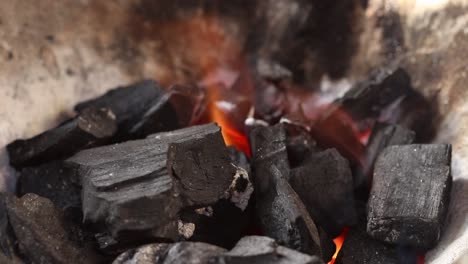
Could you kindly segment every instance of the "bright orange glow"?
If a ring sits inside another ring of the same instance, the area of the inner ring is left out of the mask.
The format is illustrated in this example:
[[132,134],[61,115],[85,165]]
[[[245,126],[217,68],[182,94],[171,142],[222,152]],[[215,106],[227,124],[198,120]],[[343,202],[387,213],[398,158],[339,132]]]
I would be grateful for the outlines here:
[[336,260],[338,254],[341,249],[346,237],[347,233],[349,232],[349,228],[345,227],[340,235],[333,240],[336,246],[336,250],[334,256],[333,254],[332,260],[327,264],[334,264]]
[[239,150],[244,152],[247,156],[251,156],[250,146],[246,135],[234,127],[231,120],[226,112],[219,108],[215,103],[220,100],[221,96],[221,87],[215,86],[211,86],[208,90],[208,109],[210,121],[216,122],[222,129],[222,134],[224,139],[227,146],[234,146]]

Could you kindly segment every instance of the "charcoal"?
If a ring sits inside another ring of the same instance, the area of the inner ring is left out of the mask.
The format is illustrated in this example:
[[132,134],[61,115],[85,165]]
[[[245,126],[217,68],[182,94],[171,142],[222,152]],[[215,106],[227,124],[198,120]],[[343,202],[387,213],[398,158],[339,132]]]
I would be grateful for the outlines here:
[[332,237],[325,232],[322,228],[318,226],[318,228],[320,240],[322,251],[323,260],[327,263],[331,260],[336,251],[336,246],[334,242]]
[[398,257],[398,253],[396,248],[374,239],[369,236],[366,232],[365,223],[364,225],[350,229],[346,237],[342,247],[338,255],[335,263],[340,264],[379,264],[400,263]]
[[79,180],[70,168],[66,167],[62,161],[54,161],[35,167],[29,167],[22,169],[18,181],[17,191],[20,196],[30,193],[34,193],[38,195],[49,199],[58,207],[64,209],[70,207],[81,207],[81,186]]
[[127,251],[118,256],[113,262],[113,264],[134,264],[132,263],[147,264],[162,263],[165,254],[168,250],[171,245],[167,244],[160,243],[162,244],[151,244]]
[[[116,117],[118,128],[118,132],[116,141],[122,141],[127,139],[142,138],[150,134],[163,131],[168,131],[187,126],[191,119],[193,112],[197,112],[196,96],[192,98],[188,93],[183,93],[179,86],[167,91],[160,86],[157,82],[150,80],[146,80],[135,84],[123,87],[119,87],[109,91],[100,97],[81,103],[75,106],[76,112],[81,112],[91,107],[105,107],[111,109],[114,113]],[[185,109],[175,109],[175,103],[180,104]]]
[[[173,178],[177,179],[175,186],[176,192],[180,193],[185,204],[192,206],[209,205],[214,203],[224,196],[232,181],[234,175],[238,172],[231,162],[222,136],[218,127],[216,133],[205,134],[203,138],[196,138],[180,142],[172,143],[169,147],[167,165]],[[237,177],[244,178],[249,176],[242,173]]]
[[231,199],[234,195],[231,185],[235,186],[241,170],[232,165],[222,138],[220,127],[215,123],[151,135],[144,139],[82,151],[66,161],[82,179],[83,189],[83,203],[82,207],[85,221],[91,223],[119,243],[127,243],[136,237],[142,241],[175,241],[178,236],[178,214],[183,208],[209,206],[223,199]]
[[27,194],[21,198],[17,198],[11,195],[6,197],[6,206],[10,222],[18,241],[21,252],[33,263],[70,263],[71,260],[74,263],[99,263],[100,260],[97,254],[91,249],[82,247],[73,241],[69,239],[69,229],[72,224],[66,221],[62,212],[57,208],[53,204],[50,200],[33,194]]
[[228,252],[215,257],[208,263],[238,264],[242,263],[257,264],[268,264],[272,263],[291,264],[319,264],[323,263],[317,256],[310,256],[279,245],[272,239],[268,237],[254,236],[248,236],[241,239],[232,250]]
[[317,146],[315,141],[309,131],[305,128],[296,124],[290,123],[282,123],[286,131],[286,145],[288,156],[289,163],[292,169],[301,165],[304,161],[304,159],[313,153],[319,151],[319,147]]
[[368,142],[365,153],[364,170],[364,174],[367,175],[372,172],[373,165],[376,159],[383,149],[389,146],[396,145],[404,145],[413,143],[415,136],[414,132],[403,127],[398,125],[394,125],[381,123],[377,123],[374,128]]
[[401,100],[407,95],[413,91],[408,73],[404,69],[398,68],[394,70],[382,71],[377,72],[368,79],[356,85],[352,88],[340,99],[335,103],[337,104],[356,121],[361,121],[370,118],[377,119],[385,108],[396,102],[397,100]]
[[348,161],[344,158],[334,149],[329,149],[309,156],[302,166],[296,168],[291,172],[290,183],[292,187],[296,192],[304,203],[311,216],[329,235],[334,237],[340,234],[344,226],[355,225],[356,217],[353,192],[353,180]]
[[156,263],[167,264],[189,264],[212,263],[210,260],[215,256],[224,253],[226,249],[200,242],[181,242],[173,244],[151,244],[135,249],[133,249],[122,254],[112,263],[115,264],[129,264],[133,263],[146,264],[152,264]]
[[258,127],[253,129],[250,135],[251,139],[253,158],[253,165],[255,176],[256,204],[256,214],[259,219],[260,226],[264,234],[275,239],[281,244],[294,249],[313,255],[321,255],[320,242],[318,232],[314,223],[301,200],[288,183],[289,169],[286,146],[286,138],[284,128],[281,124],[270,127]]
[[107,143],[116,132],[116,120],[113,112],[107,108],[90,108],[83,112],[75,118],[55,128],[27,140],[17,140],[7,145],[11,165],[16,168],[28,166],[34,166],[45,162],[68,157],[80,150]]
[[17,255],[16,248],[15,250],[16,244],[16,238],[14,234],[11,226],[9,222],[7,208],[5,203],[6,198],[9,194],[0,193],[0,250],[0,263],[22,263],[22,262]]
[[452,180],[450,168],[451,160],[451,146],[442,144],[429,144],[427,145],[415,145],[393,146],[388,147],[381,153],[376,162],[374,172],[374,177],[368,207],[368,214],[367,233],[376,239],[390,243],[424,249],[432,248],[438,241],[441,235],[443,224],[449,204],[449,197]]
[[232,248],[241,237],[244,231],[247,229],[251,215],[252,208],[248,207],[253,188],[250,177],[250,165],[244,153],[238,151],[233,147],[227,147],[232,164],[237,167],[237,173],[228,191],[230,194],[228,198],[222,199],[215,204],[211,206],[196,208],[187,208],[180,213],[179,230],[183,240],[196,241],[204,242],[227,248]]

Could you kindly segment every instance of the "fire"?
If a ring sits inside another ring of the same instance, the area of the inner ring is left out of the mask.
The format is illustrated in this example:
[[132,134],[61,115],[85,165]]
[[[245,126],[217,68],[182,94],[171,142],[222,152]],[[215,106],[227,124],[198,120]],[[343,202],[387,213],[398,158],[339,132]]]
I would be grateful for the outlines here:
[[340,251],[345,240],[346,236],[349,231],[349,228],[345,227],[340,235],[333,240],[336,246],[336,250],[334,256],[333,254],[332,260],[327,264],[334,264],[338,255],[339,251]]
[[227,146],[234,146],[239,150],[244,152],[247,156],[251,156],[250,146],[246,135],[233,125],[233,121],[228,112],[221,108],[218,103],[220,102],[221,96],[221,87],[217,86],[211,86],[208,90],[208,109],[209,117],[210,121],[216,122],[222,129],[222,134],[224,139]]

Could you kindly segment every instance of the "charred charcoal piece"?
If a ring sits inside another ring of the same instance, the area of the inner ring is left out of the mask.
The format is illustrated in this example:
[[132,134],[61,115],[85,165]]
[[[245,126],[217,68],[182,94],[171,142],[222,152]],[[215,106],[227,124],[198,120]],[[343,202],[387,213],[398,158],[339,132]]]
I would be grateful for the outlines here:
[[67,168],[61,161],[54,161],[35,167],[29,167],[22,169],[18,181],[18,194],[21,196],[30,193],[34,193],[38,195],[49,199],[58,207],[64,209],[68,207],[81,207],[81,185],[79,180],[71,169]]
[[291,167],[294,168],[302,164],[305,158],[313,153],[319,151],[319,147],[317,146],[315,141],[310,133],[303,127],[295,124],[289,123],[282,123],[286,131],[286,144],[289,162]]
[[218,263],[233,264],[241,263],[264,264],[270,263],[293,264],[320,264],[322,263],[318,257],[314,256],[310,256],[285,247],[279,245],[272,239],[268,237],[254,236],[248,236],[241,239],[232,250],[228,252],[215,257],[210,263]]
[[[279,124],[269,127],[258,126],[253,128],[250,134],[250,140],[253,158],[253,165],[255,172],[255,186],[260,192],[268,189],[258,187],[257,182],[259,185],[268,184],[269,173],[268,168],[270,164],[275,164],[278,169],[280,170],[282,175],[287,178],[289,177],[289,165],[286,144],[286,132],[283,124]],[[262,177],[266,177],[263,180]]]
[[361,227],[352,228],[348,233],[341,249],[337,256],[336,263],[339,264],[378,264],[401,263],[398,259],[398,253],[396,248],[377,240],[375,240],[366,233],[365,224]]
[[[169,147],[167,158],[167,165],[171,175],[175,180],[175,186],[176,192],[180,193],[181,197],[185,204],[192,206],[200,206],[209,205],[215,203],[226,195],[234,176],[238,172],[231,162],[224,141],[219,128],[217,128],[211,133],[207,133],[201,137],[195,137],[190,140],[172,143]],[[241,175],[237,177],[248,177],[248,175]]]
[[17,255],[15,248],[16,241],[16,237],[15,237],[11,226],[8,219],[8,214],[6,204],[6,197],[10,194],[0,193],[0,251],[1,249],[0,256],[0,263],[22,263],[22,262]]
[[170,247],[171,248],[167,251],[163,264],[186,264],[209,263],[209,260],[215,256],[224,253],[226,249],[205,243],[199,242],[179,242]]
[[[166,92],[157,82],[150,80],[147,80],[128,86],[116,88],[95,99],[83,102],[75,106],[75,110],[81,113],[85,110],[91,107],[95,107],[100,108],[105,107],[111,109],[116,118],[118,128],[117,141],[133,138],[141,138],[152,133],[176,129],[180,127],[179,121],[175,110],[170,102],[170,93]],[[187,112],[192,114],[192,111]]]
[[112,264],[129,264],[133,263],[146,264],[152,264],[156,263],[167,264],[188,264],[211,263],[212,258],[225,252],[226,249],[200,242],[181,242],[173,244],[152,244],[140,247],[140,248],[130,250],[120,255]]
[[232,162],[237,168],[237,172],[228,191],[229,196],[213,205],[199,208],[189,208],[185,209],[180,213],[179,232],[183,240],[197,241],[204,242],[227,248],[231,248],[241,237],[243,233],[247,228],[252,210],[248,207],[251,195],[253,192],[253,187],[250,176],[250,165],[244,153],[238,151],[233,147],[228,147],[229,154]]
[[396,102],[398,100],[402,100],[407,95],[413,91],[411,85],[410,78],[406,71],[400,68],[387,72],[382,71],[373,76],[371,76],[369,80],[359,83],[349,91],[337,102],[346,113],[350,114],[353,119],[360,121],[369,118],[377,119],[385,108]]
[[264,234],[275,239],[281,244],[300,251],[314,255],[321,255],[320,242],[318,232],[314,223],[304,205],[289,184],[287,179],[289,175],[289,166],[287,158],[286,143],[286,136],[283,126],[281,124],[271,127],[258,127],[252,130],[251,135],[251,139],[255,177],[256,203],[256,213],[259,220],[260,226]]
[[160,243],[162,244],[151,244],[139,247],[139,248],[129,250],[123,253],[116,258],[113,262],[113,264],[131,264],[135,263],[142,264],[147,264],[162,263],[165,254],[168,250],[171,244],[166,244]]
[[368,215],[367,232],[374,238],[390,243],[418,248],[427,249],[435,246],[440,237],[442,230],[442,225],[446,215],[449,203],[449,197],[452,180],[450,168],[451,160],[451,145],[431,144],[429,145],[415,145],[393,146],[387,147],[378,158],[375,165],[374,176],[368,207]]
[[27,140],[17,140],[6,146],[10,157],[10,162],[13,167],[18,168],[28,166],[34,166],[46,162],[67,157],[83,149],[103,144],[109,141],[116,132],[116,120],[113,112],[106,108],[90,108],[85,111],[75,118],[55,128]]
[[32,262],[37,263],[70,263],[71,259],[75,263],[99,263],[99,259],[97,255],[93,250],[81,247],[75,242],[68,239],[71,224],[66,221],[62,212],[57,209],[50,200],[38,196],[34,194],[27,194],[21,198],[17,198],[13,196],[7,196],[6,203],[9,218],[13,229],[18,241],[20,249],[25,256]]
[[386,147],[394,145],[404,145],[413,143],[415,136],[414,132],[398,125],[393,125],[378,123],[374,127],[367,146],[366,148],[364,166],[364,174],[366,175],[370,174],[373,167],[374,163],[378,156]]
[[327,263],[331,260],[336,251],[336,246],[333,240],[333,238],[328,235],[322,228],[318,227],[322,252],[323,260]]
[[356,218],[353,191],[353,181],[351,172],[348,161],[341,156],[335,149],[330,149],[311,155],[302,165],[291,172],[290,184],[304,203],[312,217],[329,235],[334,237],[340,234],[344,226],[349,226],[355,224]]
[[221,134],[220,128],[215,123],[151,135],[145,139],[82,151],[67,161],[70,166],[74,167],[78,175],[82,177],[83,191],[83,213],[86,221],[106,228],[106,232],[119,243],[127,242],[135,233],[139,234],[138,238],[144,240],[175,240],[178,235],[178,213],[183,207],[211,205],[224,198],[228,198],[230,194],[229,190],[237,170],[230,162]]

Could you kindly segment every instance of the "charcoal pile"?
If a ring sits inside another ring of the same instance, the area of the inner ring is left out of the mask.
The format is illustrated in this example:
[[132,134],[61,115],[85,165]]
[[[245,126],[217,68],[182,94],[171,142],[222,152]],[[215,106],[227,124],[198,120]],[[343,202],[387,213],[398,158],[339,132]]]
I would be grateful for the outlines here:
[[[449,202],[451,183],[451,145],[427,143],[429,127],[420,125],[429,116],[419,108],[430,104],[411,87],[409,76],[401,69],[373,75],[324,109],[312,120],[297,112],[297,107],[288,102],[288,84],[292,73],[273,62],[263,61],[256,77],[259,85],[257,97],[272,99],[273,105],[253,99],[252,108],[240,134],[244,136],[250,149],[246,153],[226,144],[229,127],[206,121],[207,101],[204,90],[193,86],[176,86],[166,89],[153,80],[114,89],[99,97],[76,105],[77,116],[33,138],[12,142],[8,147],[11,164],[19,173],[17,193],[0,195],[0,263],[143,263],[309,263],[415,263],[418,255],[436,245],[442,232]],[[337,258],[333,258],[337,248],[332,239],[343,235],[343,230],[349,230]],[[361,138],[366,133],[370,135],[366,141]]]

